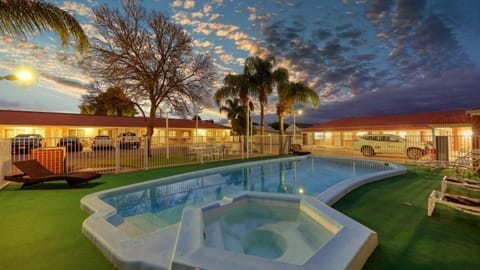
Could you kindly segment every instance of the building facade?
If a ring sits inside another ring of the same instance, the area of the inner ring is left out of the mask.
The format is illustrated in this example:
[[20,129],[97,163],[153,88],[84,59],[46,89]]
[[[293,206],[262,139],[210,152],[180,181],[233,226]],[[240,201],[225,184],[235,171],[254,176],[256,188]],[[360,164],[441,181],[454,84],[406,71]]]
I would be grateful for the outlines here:
[[303,129],[303,144],[336,147],[352,147],[355,137],[368,134],[393,134],[408,139],[423,142],[427,142],[435,144],[449,145],[449,151],[461,151],[472,148],[472,117],[466,110],[455,110],[457,111],[436,112],[390,115],[366,117],[359,117],[345,118],[319,124]]
[[[141,137],[146,135],[146,120],[142,117],[133,117],[103,116],[79,114],[42,112],[0,110],[0,138],[12,138],[20,134],[39,134],[45,138],[51,138],[55,140],[62,137],[73,136],[81,138],[90,138],[99,135],[107,135],[115,138],[120,134],[126,132],[133,132]],[[217,124],[210,121],[201,120],[197,121],[193,120],[170,118],[155,118],[154,137],[160,138],[160,143],[164,142],[168,138],[169,142],[174,143],[215,143],[230,140],[230,127]],[[49,143],[54,145],[54,142]]]

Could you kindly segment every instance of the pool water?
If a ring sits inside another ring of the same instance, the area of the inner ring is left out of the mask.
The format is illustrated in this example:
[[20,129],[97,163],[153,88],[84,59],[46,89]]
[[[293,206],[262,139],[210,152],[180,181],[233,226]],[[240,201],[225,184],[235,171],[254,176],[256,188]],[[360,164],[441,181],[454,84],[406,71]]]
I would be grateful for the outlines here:
[[315,196],[330,187],[346,179],[356,176],[392,169],[392,167],[382,163],[374,163],[367,161],[338,159],[313,156],[296,159],[282,160],[225,170],[218,170],[209,173],[192,175],[169,182],[156,182],[150,185],[129,189],[120,193],[116,192],[107,194],[100,199],[117,209],[117,214],[123,222],[114,225],[127,231],[127,233],[136,235],[151,232],[179,222],[184,208],[188,206],[195,206],[219,200],[226,196],[242,191],[253,191],[275,193],[304,194]]
[[204,234],[205,246],[240,253],[257,256],[298,265],[302,265],[318,250],[333,237],[333,233],[306,214],[297,207],[285,205],[281,206],[250,202],[209,214],[204,214]]

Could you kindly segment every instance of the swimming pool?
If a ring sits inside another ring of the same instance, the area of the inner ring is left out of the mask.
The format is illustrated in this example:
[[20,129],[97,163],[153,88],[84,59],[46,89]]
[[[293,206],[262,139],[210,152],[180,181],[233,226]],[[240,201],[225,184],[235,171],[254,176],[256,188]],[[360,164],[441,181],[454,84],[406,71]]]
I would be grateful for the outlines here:
[[123,223],[118,225],[122,229],[131,234],[148,233],[179,222],[184,207],[199,205],[221,199],[225,196],[241,191],[253,191],[275,193],[302,194],[315,196],[330,187],[346,179],[382,171],[392,170],[393,166],[368,162],[318,157],[307,157],[299,159],[292,159],[251,165],[244,167],[239,167],[205,173],[183,176],[171,181],[155,182],[119,193],[118,192],[102,196],[101,199],[116,209],[118,216],[122,218]]
[[161,265],[160,270],[170,260],[179,224],[184,208],[188,206],[199,206],[219,200],[227,196],[243,191],[275,193],[302,194],[313,196],[325,203],[330,205],[354,188],[369,182],[404,173],[406,169],[395,164],[363,160],[331,158],[310,156],[306,157],[295,157],[257,162],[252,162],[207,170],[175,176],[88,195],[81,202],[82,209],[93,215],[84,222],[83,231],[115,265],[145,264]]

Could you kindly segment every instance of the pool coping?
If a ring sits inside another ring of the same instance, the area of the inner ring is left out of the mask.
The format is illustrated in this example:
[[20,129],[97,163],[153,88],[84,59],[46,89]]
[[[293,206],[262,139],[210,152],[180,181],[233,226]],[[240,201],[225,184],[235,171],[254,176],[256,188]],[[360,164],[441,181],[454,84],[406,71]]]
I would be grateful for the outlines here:
[[[171,176],[93,193],[82,198],[80,208],[90,215],[82,224],[82,232],[104,255],[114,266],[120,269],[170,269],[169,265],[173,255],[173,248],[180,224],[173,224],[155,232],[138,237],[132,237],[113,225],[116,218],[116,209],[106,203],[101,199],[108,194],[119,193],[127,189],[133,189],[151,185],[158,182],[164,183],[173,182],[187,176],[192,176],[202,173],[210,173],[247,166],[276,162],[280,160],[295,160],[307,158],[307,156],[297,156],[293,157],[285,157],[259,161],[246,162],[232,165],[223,166]],[[377,163],[392,166],[391,170],[378,172],[360,176],[356,176],[345,180],[331,187],[314,197],[327,205],[332,205],[351,191],[365,184],[407,173],[406,168],[399,164],[360,159],[338,158],[324,157],[331,159],[348,160]]]

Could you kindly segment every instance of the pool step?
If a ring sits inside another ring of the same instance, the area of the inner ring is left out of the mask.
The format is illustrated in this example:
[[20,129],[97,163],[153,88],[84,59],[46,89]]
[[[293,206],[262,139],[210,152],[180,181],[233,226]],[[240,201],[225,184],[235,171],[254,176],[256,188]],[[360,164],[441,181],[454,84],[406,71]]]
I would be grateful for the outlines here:
[[221,226],[220,221],[216,221],[209,224],[205,227],[204,231],[204,235],[205,239],[204,238],[205,244],[206,246],[220,249],[224,249],[224,245]]

